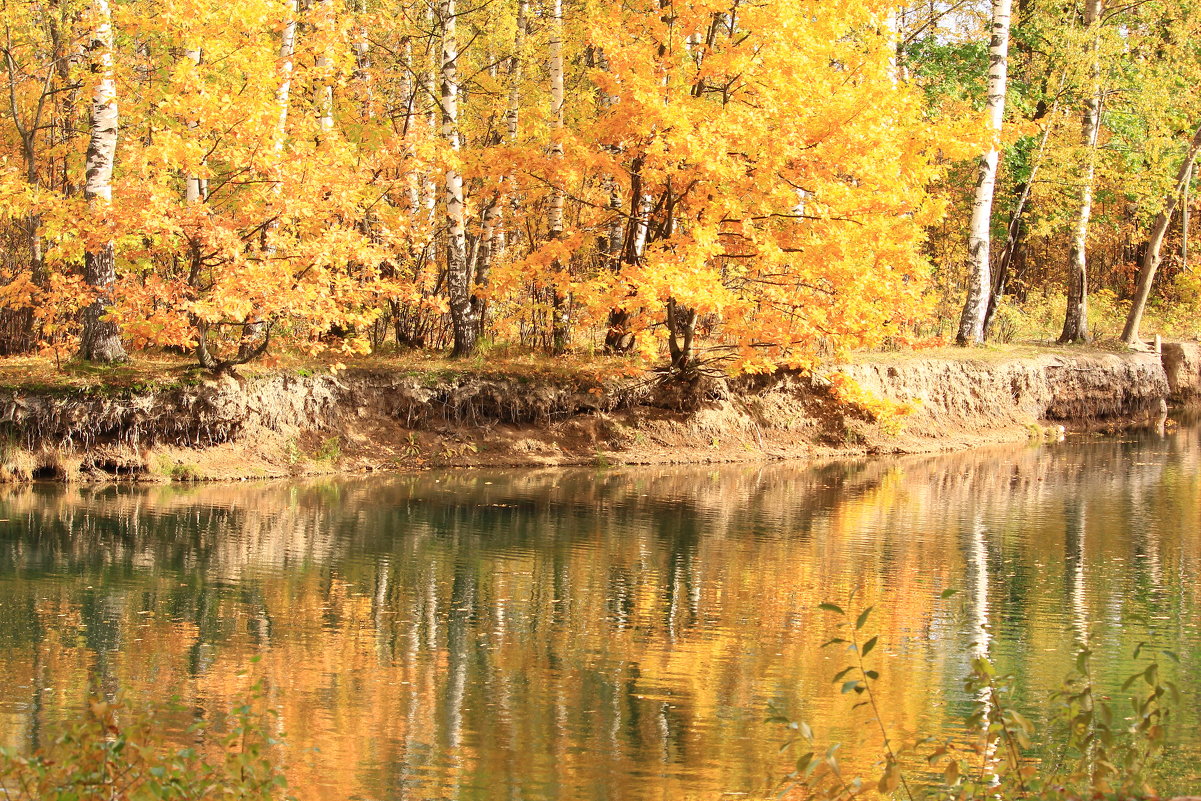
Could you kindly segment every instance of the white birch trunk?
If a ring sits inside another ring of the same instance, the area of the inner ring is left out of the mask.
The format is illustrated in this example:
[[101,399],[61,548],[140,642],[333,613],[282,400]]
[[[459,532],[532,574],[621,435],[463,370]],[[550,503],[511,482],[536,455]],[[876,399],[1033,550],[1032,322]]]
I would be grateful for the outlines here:
[[516,141],[519,129],[521,86],[528,8],[528,0],[518,0],[517,15],[514,42],[514,53],[510,62],[509,71],[509,84],[508,109],[506,117],[508,138],[511,144]]
[[276,154],[282,154],[286,141],[287,121],[290,104],[291,83],[294,69],[294,54],[296,35],[296,18],[298,11],[298,0],[287,0],[285,22],[281,37],[279,56],[279,84],[276,92],[277,126],[273,148]]
[[[89,205],[98,210],[108,209],[112,199],[112,180],[118,136],[119,116],[114,76],[112,20],[108,0],[93,0],[94,23],[90,46],[93,73],[99,76],[92,98],[89,142],[85,158],[85,178],[84,195]],[[91,304],[84,310],[81,338],[81,356],[88,361],[111,362],[124,360],[127,356],[121,343],[119,330],[115,322],[106,318],[116,277],[114,244],[111,240],[85,252],[85,282],[97,294]]]
[[326,38],[322,45],[321,55],[317,59],[316,66],[324,82],[319,88],[318,107],[320,129],[324,132],[332,131],[334,126],[333,80],[331,73],[333,68],[328,37],[333,35],[336,27],[333,0],[317,0],[317,5],[320,15],[320,23]]
[[[550,80],[551,145],[550,155],[557,168],[564,159],[563,137],[564,121],[564,71],[562,51],[563,39],[563,9],[562,0],[553,0],[548,53]],[[552,349],[556,354],[566,351],[570,334],[570,299],[556,285],[552,291]],[[548,225],[550,239],[555,240],[563,236],[564,222],[565,191],[560,185],[565,178],[556,172],[550,201]],[[564,273],[564,265],[557,260],[553,266],[556,273]]]
[[1102,0],[1086,0],[1084,21],[1087,29],[1092,32],[1091,59],[1092,84],[1082,115],[1082,138],[1085,149],[1085,164],[1081,180],[1080,197],[1069,257],[1067,305],[1064,326],[1058,341],[1062,343],[1082,343],[1090,340],[1087,307],[1087,241],[1094,190],[1096,149],[1100,125],[1101,103],[1100,36]]
[[[528,14],[528,0],[518,0],[516,24],[514,38],[514,51],[509,67],[509,83],[508,106],[506,115],[507,137],[510,146],[515,145],[519,136],[521,87],[523,75],[525,42]],[[517,177],[515,173],[507,177],[508,186],[507,199],[514,223],[518,220],[518,214],[521,204],[521,199],[517,190]],[[501,235],[503,240],[501,246],[518,241],[520,234],[515,225],[507,236],[502,227]]]
[[892,53],[889,60],[889,66],[890,78],[894,85],[901,82],[907,82],[909,78],[908,69],[904,56],[906,16],[906,10],[904,6],[892,8],[886,21],[892,37]]
[[[562,162],[564,155],[562,136],[564,125],[564,72],[562,52],[563,22],[562,0],[553,0],[553,7],[548,46],[550,85],[551,138],[550,153],[551,157],[557,164]],[[558,185],[562,179],[556,175],[555,187],[552,191],[548,221],[549,225],[550,237],[554,239],[562,235],[564,226],[564,205],[565,193]]]
[[635,223],[635,232],[633,246],[635,261],[640,261],[645,249],[648,235],[650,214],[653,208],[654,198],[649,194],[643,194],[640,198]]
[[1181,254],[1182,270],[1189,271],[1190,202],[1190,193],[1193,173],[1195,169],[1195,162],[1185,179],[1182,194],[1181,208],[1182,216],[1182,231]]
[[1184,161],[1178,172],[1175,185],[1165,200],[1164,206],[1155,219],[1149,236],[1148,245],[1138,274],[1136,293],[1122,335],[1122,340],[1128,345],[1135,345],[1139,338],[1139,328],[1155,275],[1160,262],[1160,254],[1164,238],[1171,224],[1178,198],[1186,193],[1193,169],[1201,149],[1201,127],[1198,127],[1191,142]]
[[[410,135],[418,88],[418,81],[414,76],[412,68],[412,46],[410,41],[406,38],[403,45],[402,55],[404,68],[402,76],[402,97],[405,104],[405,114],[401,134],[406,139]],[[411,170],[407,176],[407,189],[410,217],[410,227],[416,222],[421,206],[421,178],[416,170]],[[412,152],[408,148],[406,143],[406,152]]]
[[[480,286],[487,285],[493,260],[502,253],[506,243],[503,221],[504,207],[509,200],[504,183],[511,185],[515,182],[515,176],[502,176],[500,189],[484,210],[476,264],[475,279]],[[505,119],[507,139],[511,145],[516,141],[520,108],[520,86],[521,52],[524,46],[526,6],[528,0],[519,0],[517,14],[514,50],[509,69],[510,83]],[[483,303],[476,298],[475,313],[482,334],[485,324],[485,309]]]
[[[203,202],[205,198],[205,191],[204,180],[198,175],[188,175],[185,181],[185,203],[190,206]],[[185,52],[185,56],[195,67],[199,68],[202,53],[200,47],[188,48]],[[198,120],[192,119],[187,123],[189,130],[194,132],[199,128]]]
[[[426,213],[427,229],[432,232],[437,230],[437,200],[439,192],[438,184],[434,171],[425,174],[422,184],[423,202]],[[431,47],[424,77],[424,85],[420,94],[434,98],[436,92],[440,92],[439,86],[441,70],[441,52]],[[440,131],[440,117],[441,99],[439,95],[436,100],[428,104],[426,111],[426,134],[431,137]],[[427,248],[428,260],[436,264],[440,261],[440,243],[435,235],[431,234]],[[433,4],[435,0],[429,0],[426,13],[427,27],[431,30],[435,30],[438,24],[436,8]]]
[[457,61],[459,56],[457,39],[456,0],[441,0],[442,45],[441,86],[442,135],[454,155],[448,164],[444,174],[444,192],[447,220],[447,287],[454,341],[453,355],[459,357],[468,355],[474,351],[477,333],[472,314],[470,276],[467,261],[463,180],[456,161],[460,145],[458,126],[458,97],[459,91]]
[[1011,7],[1011,0],[993,0],[987,103],[990,130],[992,137],[989,148],[980,161],[969,232],[968,253],[969,284],[968,293],[957,336],[957,344],[964,345],[983,342],[983,331],[991,284],[990,255],[990,231],[992,211],[999,157],[999,135],[1002,128],[1006,95],[1008,50]]
[[[360,19],[356,28],[355,39],[352,46],[355,56],[355,77],[359,83],[362,94],[362,115],[364,119],[373,119],[375,115],[369,33],[366,23]],[[361,17],[365,16],[367,11],[365,0],[360,0],[356,10]],[[403,77],[408,80],[408,69]]]

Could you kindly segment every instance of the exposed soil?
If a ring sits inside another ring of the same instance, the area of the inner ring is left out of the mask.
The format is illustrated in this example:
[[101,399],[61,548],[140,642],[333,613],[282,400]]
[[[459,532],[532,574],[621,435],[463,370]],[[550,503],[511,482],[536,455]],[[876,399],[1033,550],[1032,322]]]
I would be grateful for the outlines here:
[[[333,472],[451,467],[724,462],[946,450],[1057,434],[1060,425],[1122,427],[1158,419],[1165,397],[1190,395],[1201,382],[1199,353],[1169,359],[1166,355],[1039,352],[977,359],[974,354],[869,358],[809,376],[796,374],[666,383],[653,375],[618,378],[595,372],[506,375],[502,372],[406,374],[378,366],[318,375],[288,369],[240,379],[227,376],[172,385],[90,386],[61,391],[35,386],[0,387],[0,421],[7,433],[0,469],[3,479],[111,480],[117,478],[153,480],[241,479]],[[837,370],[847,375],[868,393],[911,407],[906,417],[878,419],[874,407],[847,402],[832,389],[828,377]]]

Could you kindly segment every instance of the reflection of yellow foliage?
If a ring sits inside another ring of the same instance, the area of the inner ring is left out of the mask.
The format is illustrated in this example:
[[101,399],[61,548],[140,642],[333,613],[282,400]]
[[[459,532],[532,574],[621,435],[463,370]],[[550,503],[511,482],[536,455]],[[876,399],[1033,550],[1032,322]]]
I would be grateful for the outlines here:
[[[820,645],[838,631],[820,601],[875,605],[883,723],[900,738],[919,732],[957,737],[965,654],[979,632],[975,600],[983,600],[1003,670],[1022,672],[1032,700],[1058,684],[1070,661],[1062,614],[1078,579],[1064,561],[1080,518],[1087,522],[1081,613],[1135,616],[1169,595],[1185,620],[1198,609],[1198,587],[1169,578],[1168,571],[1201,569],[1201,533],[1183,522],[1201,513],[1201,482],[1193,449],[1136,454],[1122,444],[1099,443],[1066,460],[1053,449],[1009,449],[943,457],[814,466],[448,474],[295,485],[155,487],[112,493],[6,489],[6,515],[38,522],[44,557],[9,547],[13,559],[45,559],[42,570],[0,574],[10,639],[0,651],[0,738],[16,746],[81,702],[90,681],[145,697],[175,693],[204,715],[243,698],[260,674],[287,734],[288,783],[304,799],[383,795],[403,783],[416,797],[454,797],[523,781],[586,787],[601,781],[628,796],[716,797],[725,790],[758,792],[765,776],[782,776],[778,729],[763,722],[769,700],[812,724],[819,741],[844,741],[847,770],[872,775],[880,736],[829,682],[846,654]],[[973,599],[965,509],[985,520],[992,590]],[[1137,541],[1116,523],[1136,496],[1156,536]],[[1100,644],[1110,655],[1125,653],[1146,633],[1131,623]],[[1112,585],[1135,575],[1172,593],[1114,595]],[[1119,465],[1127,484],[1088,467],[1103,460]],[[954,602],[938,601],[944,587],[961,589]],[[189,720],[169,722],[180,738]]]

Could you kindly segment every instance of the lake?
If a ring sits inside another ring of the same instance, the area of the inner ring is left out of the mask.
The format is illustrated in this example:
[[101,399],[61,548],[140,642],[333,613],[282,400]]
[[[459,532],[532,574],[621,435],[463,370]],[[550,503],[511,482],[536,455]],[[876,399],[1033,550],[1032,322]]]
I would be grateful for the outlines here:
[[[873,655],[884,725],[893,734],[962,739],[973,701],[962,685],[973,654],[986,654],[1018,679],[1020,707],[1038,721],[1086,637],[1093,637],[1094,670],[1113,695],[1138,664],[1131,652],[1143,640],[1176,656],[1160,659],[1185,692],[1158,788],[1165,793],[1201,789],[1201,723],[1194,680],[1200,675],[1201,428],[1185,425],[1163,437],[1147,432],[941,455],[804,464],[457,472],[273,483],[100,487],[41,484],[0,490],[0,745],[32,749],[82,706],[89,687],[124,693],[131,703],[179,696],[192,716],[210,716],[242,700],[257,680],[280,713],[290,787],[302,799],[708,799],[760,797],[788,772],[787,729],[766,719],[774,712],[810,723],[820,743],[841,742],[845,764],[874,776],[879,730],[832,681],[847,653],[820,645],[836,633],[835,616],[816,607],[824,601],[874,610],[864,633],[881,635]],[[187,720],[170,718],[170,735],[184,741]]]

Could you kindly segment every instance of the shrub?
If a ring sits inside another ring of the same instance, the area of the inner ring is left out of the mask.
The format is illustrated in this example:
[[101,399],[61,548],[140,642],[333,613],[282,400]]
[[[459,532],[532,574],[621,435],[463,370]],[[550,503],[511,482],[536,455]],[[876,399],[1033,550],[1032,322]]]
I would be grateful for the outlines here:
[[[879,635],[868,636],[866,627],[873,610],[870,606],[854,615],[831,603],[822,603],[821,608],[839,617],[840,634],[822,646],[846,648],[849,663],[833,679],[858,707],[868,708],[882,737],[882,752],[878,757],[879,775],[873,778],[846,776],[838,758],[839,744],[819,749],[809,725],[775,714],[768,722],[784,723],[795,735],[784,747],[802,749],[793,769],[781,783],[782,794],[794,790],[810,801],[846,801],[872,788],[882,795],[898,795],[909,801],[924,797],[936,801],[979,801],[1117,798],[1127,801],[1155,798],[1154,767],[1163,755],[1168,719],[1180,700],[1176,685],[1162,678],[1158,653],[1142,642],[1132,656],[1143,665],[1126,679],[1122,690],[1129,693],[1129,712],[1123,713],[1095,683],[1090,642],[1078,648],[1074,668],[1050,699],[1048,718],[1037,729],[1034,723],[1018,712],[1013,702],[1014,676],[1000,675],[989,659],[977,655],[963,686],[975,704],[964,722],[970,740],[923,738],[903,742],[889,734],[882,722],[875,686],[880,674],[868,661],[880,641]],[[906,775],[924,764],[921,777]]]
[[162,718],[169,708],[135,710],[121,703],[95,699],[88,702],[79,719],[50,739],[51,743],[28,757],[0,748],[0,793],[6,801],[191,801],[232,798],[253,801],[288,798],[285,781],[273,753],[278,741],[269,733],[272,713],[261,710],[261,691],[252,700],[231,710],[220,728],[202,720],[187,729],[195,746],[180,747],[166,739]]

